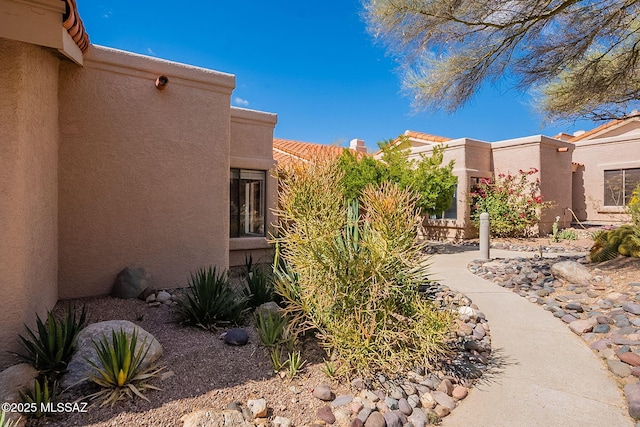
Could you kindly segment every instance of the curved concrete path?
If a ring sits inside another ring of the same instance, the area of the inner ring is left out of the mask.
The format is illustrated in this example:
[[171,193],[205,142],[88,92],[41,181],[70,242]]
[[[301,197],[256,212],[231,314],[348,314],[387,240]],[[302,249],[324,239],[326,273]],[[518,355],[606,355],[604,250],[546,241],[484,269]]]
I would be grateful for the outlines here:
[[[509,290],[479,278],[468,271],[466,265],[480,256],[477,250],[435,255],[432,260],[434,279],[467,295],[486,315],[491,328],[492,350],[496,365],[479,382],[462,404],[443,420],[442,426],[506,427],[537,426],[557,426],[570,427],[603,426],[630,427],[635,425],[628,413],[625,399],[615,380],[591,349],[561,321],[539,307]],[[492,258],[527,256],[525,253],[491,250]]]

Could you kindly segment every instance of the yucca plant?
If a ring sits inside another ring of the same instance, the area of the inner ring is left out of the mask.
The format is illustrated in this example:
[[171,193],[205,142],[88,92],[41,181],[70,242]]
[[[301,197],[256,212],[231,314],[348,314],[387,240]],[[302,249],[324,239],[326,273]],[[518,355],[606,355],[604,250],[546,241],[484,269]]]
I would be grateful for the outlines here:
[[260,340],[265,347],[272,348],[277,346],[284,342],[284,333],[287,326],[287,318],[279,313],[266,312],[255,315],[256,327]]
[[37,315],[36,332],[25,326],[27,330],[27,337],[19,335],[20,341],[27,353],[17,354],[19,358],[35,367],[41,374],[49,376],[56,376],[66,371],[69,362],[75,351],[76,340],[78,333],[87,325],[86,312],[86,307],[83,307],[79,317],[76,316],[75,308],[69,307],[64,318],[60,320],[56,319],[51,311],[44,322]]
[[48,405],[54,403],[57,393],[57,381],[52,381],[44,375],[35,379],[33,389],[27,390],[25,393],[21,392],[19,394],[22,402],[24,403],[35,404],[36,412],[31,412],[26,415],[30,417],[39,418],[47,414],[43,410]]
[[99,360],[99,364],[87,359],[88,363],[94,368],[94,373],[88,378],[103,389],[88,396],[89,399],[103,398],[101,406],[111,404],[126,397],[131,399],[135,395],[148,401],[147,397],[142,393],[148,389],[160,389],[147,383],[147,381],[157,376],[162,369],[155,366],[143,367],[143,362],[150,349],[151,345],[146,343],[146,337],[138,347],[138,335],[136,329],[130,336],[121,328],[119,331],[112,330],[111,341],[104,334],[97,342],[93,341]]
[[243,319],[245,314],[246,299],[239,295],[230,284],[227,272],[218,272],[216,267],[200,268],[195,274],[191,274],[188,290],[183,298],[178,300],[178,309],[181,321],[186,324],[200,327],[207,330],[212,330],[217,326],[240,323]]
[[243,293],[249,307],[257,307],[274,299],[274,290],[270,274],[264,271],[263,269],[252,266],[249,261],[245,277],[246,283],[246,287],[243,288]]
[[302,359],[300,351],[290,352],[288,356],[287,362],[288,368],[288,375],[290,379],[292,379],[299,374],[302,369],[307,361]]

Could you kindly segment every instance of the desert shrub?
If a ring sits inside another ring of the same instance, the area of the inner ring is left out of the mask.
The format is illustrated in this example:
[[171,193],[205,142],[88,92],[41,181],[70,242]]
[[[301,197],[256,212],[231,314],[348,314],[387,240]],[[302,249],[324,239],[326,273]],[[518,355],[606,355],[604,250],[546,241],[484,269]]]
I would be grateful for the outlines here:
[[343,176],[335,162],[317,160],[309,164],[295,166],[295,170],[283,175],[291,177],[282,182],[279,213],[280,224],[276,262],[276,290],[283,298],[294,329],[298,331],[314,329],[328,351],[358,373],[382,372],[393,373],[418,365],[427,366],[445,351],[445,341],[451,325],[451,313],[436,310],[418,292],[418,286],[428,283],[429,268],[417,239],[420,223],[419,210],[416,205],[416,196],[392,183],[365,187],[359,201],[347,202],[338,184]]
[[490,218],[490,233],[496,237],[524,237],[532,233],[534,226],[538,224],[542,210],[551,206],[551,202],[544,202],[540,191],[539,180],[531,181],[530,176],[538,172],[535,168],[525,171],[521,170],[516,174],[500,174],[494,179],[482,179],[469,195],[472,204],[471,215],[472,222],[479,227],[480,213],[487,212]]
[[270,272],[260,266],[254,264],[251,256],[245,259],[244,273],[244,277],[246,284],[242,291],[248,306],[252,308],[258,307],[263,304],[274,300],[274,293],[272,281],[272,276]]
[[86,310],[84,306],[78,318],[74,307],[68,307],[66,314],[61,320],[55,318],[52,312],[47,312],[47,317],[44,322],[37,315],[35,331],[27,327],[27,336],[18,335],[25,352],[17,354],[19,358],[35,367],[41,374],[52,379],[66,371],[68,364],[76,349],[76,340],[78,333],[87,325]]
[[47,407],[55,402],[58,394],[57,391],[57,380],[49,378],[45,375],[41,375],[34,380],[34,385],[32,389],[29,389],[25,392],[20,391],[19,394],[21,402],[31,405],[30,407],[36,410],[25,414],[27,417],[34,418],[41,418],[47,414]]
[[636,238],[636,228],[632,225],[625,225],[613,230],[603,231],[596,236],[589,256],[592,262],[601,262],[615,258],[620,255],[635,257],[640,257],[640,245]]
[[143,362],[151,346],[145,339],[138,347],[138,335],[135,329],[131,337],[124,330],[112,331],[111,341],[104,334],[97,342],[93,341],[99,360],[98,364],[86,359],[93,368],[95,372],[88,378],[93,382],[101,387],[101,390],[88,396],[89,399],[103,398],[102,406],[112,403],[124,398],[133,398],[134,395],[148,401],[147,397],[142,393],[148,389],[160,389],[147,383],[152,378],[156,376],[162,368],[153,366],[144,367]]
[[177,301],[179,320],[186,324],[200,327],[204,329],[211,330],[220,325],[236,324],[242,321],[246,312],[245,307],[246,299],[237,293],[231,285],[227,271],[218,272],[216,267],[200,268],[195,274],[192,273],[189,282],[189,286],[185,295]]

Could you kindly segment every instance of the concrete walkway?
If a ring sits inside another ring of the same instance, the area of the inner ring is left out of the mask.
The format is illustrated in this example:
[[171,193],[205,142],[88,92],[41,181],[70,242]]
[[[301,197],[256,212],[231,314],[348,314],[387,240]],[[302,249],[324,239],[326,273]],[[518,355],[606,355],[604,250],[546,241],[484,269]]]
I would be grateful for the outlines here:
[[[467,270],[467,263],[480,256],[476,249],[471,251],[435,255],[432,264],[434,279],[467,295],[485,313],[491,328],[492,352],[497,364],[480,381],[461,405],[443,420],[442,426],[507,427],[536,426],[560,426],[564,427],[609,426],[623,427],[636,425],[628,414],[625,397],[608,370],[583,340],[569,330],[565,324],[540,307],[506,289],[477,277]],[[491,250],[491,258],[527,256],[525,253]]]

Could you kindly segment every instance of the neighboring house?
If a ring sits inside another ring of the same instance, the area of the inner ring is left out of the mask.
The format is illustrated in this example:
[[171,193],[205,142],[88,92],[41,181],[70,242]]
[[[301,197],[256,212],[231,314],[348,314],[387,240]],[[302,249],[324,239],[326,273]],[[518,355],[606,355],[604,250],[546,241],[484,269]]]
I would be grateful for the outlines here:
[[540,179],[541,192],[545,200],[554,202],[553,208],[544,210],[539,227],[541,233],[549,233],[556,216],[560,216],[560,227],[566,227],[577,221],[590,225],[619,224],[630,220],[625,210],[632,191],[640,181],[640,114],[634,113],[627,118],[610,122],[587,132],[580,132],[575,135],[561,134],[553,138],[538,135],[489,143],[468,138],[453,139],[406,130],[404,139],[396,138],[396,144],[402,141],[410,151],[410,158],[418,159],[422,155],[430,156],[435,145],[445,145],[444,164],[454,159],[454,173],[458,178],[458,187],[451,208],[439,215],[433,216],[426,221],[427,230],[431,238],[466,238],[475,236],[476,232],[470,221],[470,207],[466,196],[479,179],[491,177],[499,173],[514,173],[535,168],[538,172],[531,177]]
[[130,264],[144,265],[151,273],[158,289],[185,286],[190,272],[210,264],[223,268],[243,263],[246,253],[260,258],[268,247],[266,237],[273,219],[269,207],[275,205],[278,184],[269,171],[274,167],[272,144],[277,115],[230,107],[230,98],[236,82],[234,75],[91,45],[73,0],[0,0],[0,70],[4,78],[0,88],[0,288],[4,308],[0,314],[0,369],[11,361],[8,350],[17,350],[17,333],[24,333],[23,324],[33,326],[36,313],[42,317],[60,299],[108,294],[118,272]]
[[[314,159],[326,157],[331,158],[335,158],[340,156],[346,148],[332,145],[323,145],[315,143],[281,139],[276,138],[273,142],[273,158],[279,164],[286,164],[292,162],[308,162]],[[352,139],[349,148],[360,155],[366,155],[367,151],[364,141],[357,139]]]

